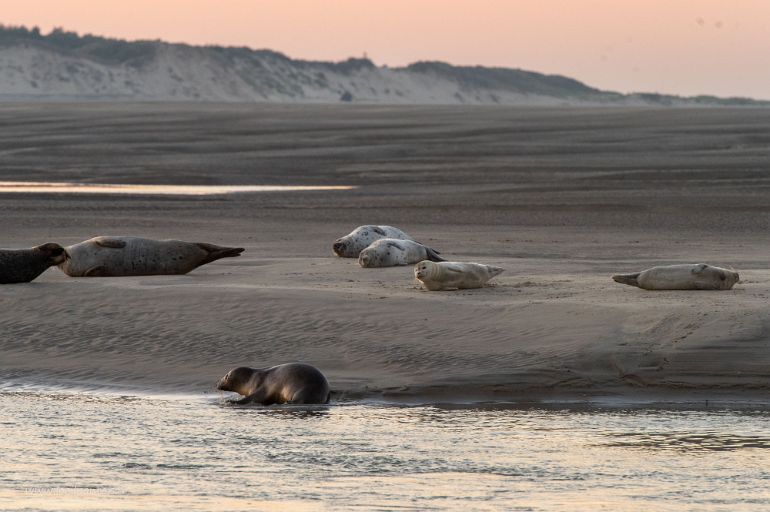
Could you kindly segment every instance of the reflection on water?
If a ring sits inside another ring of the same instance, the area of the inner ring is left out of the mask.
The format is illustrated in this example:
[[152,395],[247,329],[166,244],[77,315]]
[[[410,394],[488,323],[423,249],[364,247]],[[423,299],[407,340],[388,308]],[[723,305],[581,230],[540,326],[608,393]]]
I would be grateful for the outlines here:
[[0,193],[26,193],[89,194],[125,194],[148,195],[216,195],[236,193],[310,191],[350,190],[355,186],[306,186],[284,185],[160,185],[138,184],[102,184],[55,182],[20,182],[0,181]]
[[667,449],[694,452],[695,451],[728,451],[749,448],[770,449],[770,437],[750,435],[735,435],[730,433],[714,432],[706,432],[693,434],[684,432],[650,432],[648,433],[615,433],[607,435],[618,440],[609,442],[607,446],[654,449]]
[[405,407],[359,403],[313,407],[228,406],[222,398],[152,398],[88,394],[0,391],[0,508],[122,510],[182,510],[197,509],[230,510],[254,507],[272,510],[344,509],[579,510],[727,510],[754,509],[770,500],[767,426],[770,412],[638,410],[590,410]]

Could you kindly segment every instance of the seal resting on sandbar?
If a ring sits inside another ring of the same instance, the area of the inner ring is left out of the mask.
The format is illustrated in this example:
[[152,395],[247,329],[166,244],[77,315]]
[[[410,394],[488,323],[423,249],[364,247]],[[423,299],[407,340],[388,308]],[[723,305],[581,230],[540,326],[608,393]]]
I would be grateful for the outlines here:
[[389,226],[364,225],[358,227],[347,235],[336,240],[333,245],[333,251],[337,256],[345,258],[358,258],[361,251],[378,239],[389,238],[403,240],[412,240],[412,238],[404,232],[399,229]]
[[416,242],[409,240],[401,240],[389,238],[384,238],[375,241],[360,252],[358,260],[360,266],[366,268],[373,268],[397,266],[412,264],[425,260],[436,262],[444,261],[435,250]]
[[730,290],[739,280],[739,274],[735,271],[700,263],[702,264],[683,264],[655,267],[633,274],[626,274],[611,276],[614,281],[648,290]]
[[47,243],[42,245],[28,249],[0,249],[0,284],[26,283],[32,281],[50,267],[58,265],[66,261],[68,256],[65,250],[61,245],[54,243]]
[[59,264],[59,268],[66,274],[72,277],[96,277],[185,274],[200,266],[222,258],[239,256],[243,248],[220,247],[212,244],[187,242],[176,240],[156,240],[123,236],[117,237],[100,236],[65,248],[70,258]]
[[220,380],[216,386],[218,390],[235,392],[245,397],[234,402],[239,404],[258,403],[263,405],[282,404],[325,404],[329,402],[330,396],[330,388],[327,380],[320,370],[310,365],[302,363],[287,363],[264,369],[245,367],[238,367],[230,371]]
[[502,273],[505,269],[498,267],[476,263],[454,262],[433,262],[425,260],[418,263],[414,268],[415,278],[422,283],[425,288],[430,291],[481,288],[492,278]]

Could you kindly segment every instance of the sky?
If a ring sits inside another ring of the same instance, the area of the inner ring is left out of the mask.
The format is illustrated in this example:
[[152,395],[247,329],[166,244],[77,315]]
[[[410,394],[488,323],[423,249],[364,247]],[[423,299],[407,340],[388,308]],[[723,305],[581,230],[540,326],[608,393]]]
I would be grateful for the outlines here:
[[420,60],[440,60],[454,64],[508,67],[570,76],[598,88],[623,92],[644,91],[686,95],[709,94],[770,99],[770,0],[276,0],[0,0],[0,24],[37,26],[47,33],[53,27],[111,37],[274,49],[294,58],[337,61],[366,55],[379,65],[399,66]]

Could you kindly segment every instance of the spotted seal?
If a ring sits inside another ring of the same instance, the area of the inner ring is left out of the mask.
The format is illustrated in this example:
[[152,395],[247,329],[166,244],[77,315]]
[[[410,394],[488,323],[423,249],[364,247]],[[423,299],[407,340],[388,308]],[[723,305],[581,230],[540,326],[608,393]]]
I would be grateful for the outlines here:
[[185,274],[200,266],[222,258],[239,256],[243,248],[220,247],[212,244],[187,242],[176,240],[156,240],[133,237],[112,237],[100,236],[65,248],[69,258],[59,264],[59,268],[66,274],[73,277],[96,277],[152,275]]
[[257,403],[264,405],[281,404],[325,404],[329,402],[330,396],[330,388],[326,377],[315,367],[307,364],[299,363],[287,363],[264,369],[245,367],[238,367],[229,371],[216,385],[218,390],[235,392],[245,397],[235,402],[240,404]]
[[387,238],[403,240],[413,240],[409,235],[399,229],[389,226],[364,225],[358,227],[347,235],[336,240],[332,247],[335,254],[340,257],[347,258],[357,258],[362,250],[378,239]]
[[366,268],[372,268],[398,266],[413,264],[423,260],[427,260],[435,262],[444,261],[435,250],[416,242],[409,240],[401,240],[388,238],[384,238],[375,241],[360,252],[358,260],[360,266]]
[[730,290],[739,280],[739,274],[735,271],[700,263],[702,264],[683,264],[655,267],[636,273],[611,276],[614,281],[648,290]]
[[58,265],[66,261],[68,257],[66,250],[60,245],[55,243],[48,243],[28,249],[19,250],[11,249],[0,249],[0,284],[24,283],[32,281],[50,267]]
[[481,288],[492,278],[503,272],[503,268],[477,263],[455,262],[434,262],[425,260],[418,263],[414,268],[415,278],[422,283],[425,288],[430,291],[461,289]]

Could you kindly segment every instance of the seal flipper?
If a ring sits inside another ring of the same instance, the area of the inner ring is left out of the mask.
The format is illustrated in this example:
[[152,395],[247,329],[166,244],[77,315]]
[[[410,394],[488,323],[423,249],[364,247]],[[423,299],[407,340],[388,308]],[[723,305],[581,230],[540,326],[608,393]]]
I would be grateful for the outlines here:
[[634,273],[636,274],[615,275],[611,278],[616,282],[632,286],[640,287],[639,286],[638,278],[641,273]]
[[240,399],[231,401],[231,403],[241,405],[252,403],[258,403],[262,405],[271,405],[277,402],[266,396],[264,389],[260,389],[255,392]]
[[426,250],[426,255],[428,260],[434,262],[440,262],[447,261],[439,256],[440,253],[429,247],[425,246],[424,246]]
[[98,237],[94,240],[97,245],[105,248],[109,248],[120,249],[126,247],[126,242],[122,240],[114,238],[104,237]]
[[236,248],[216,246],[216,245],[205,243],[196,243],[196,245],[208,253],[199,266],[227,257],[238,257],[245,249],[243,248]]
[[90,267],[84,274],[83,272],[83,277],[109,277],[109,274],[105,273],[106,267],[101,265],[100,266]]

